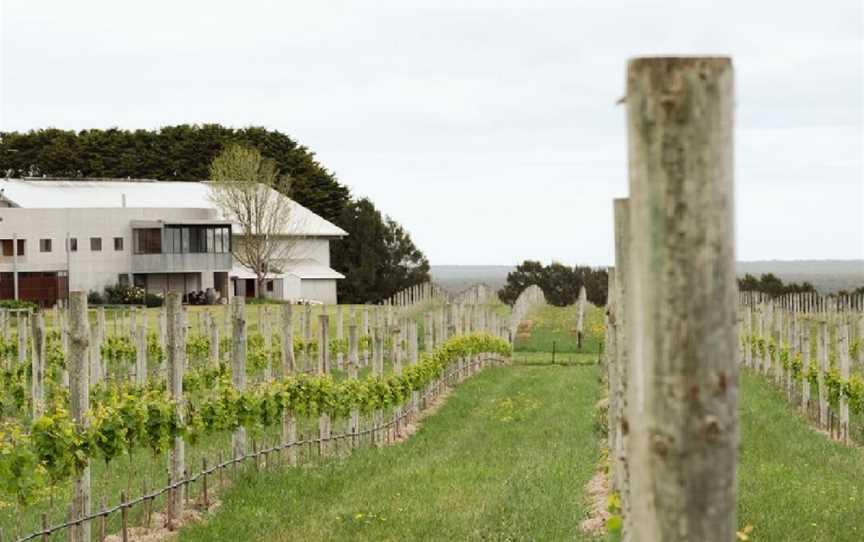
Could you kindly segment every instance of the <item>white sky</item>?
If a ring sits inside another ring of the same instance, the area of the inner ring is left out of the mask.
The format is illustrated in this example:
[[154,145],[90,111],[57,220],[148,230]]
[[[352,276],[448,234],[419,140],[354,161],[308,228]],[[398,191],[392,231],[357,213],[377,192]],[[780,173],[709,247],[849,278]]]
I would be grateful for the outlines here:
[[527,258],[607,265],[613,260],[611,199],[626,195],[626,151],[623,108],[613,104],[623,94],[625,62],[631,56],[649,54],[730,54],[735,62],[738,107],[736,145],[738,259],[864,258],[864,95],[864,38],[861,0],[785,1],[452,1],[190,1],[0,0],[0,129],[24,131],[35,128],[155,128],[166,124],[214,122],[237,127],[260,125],[286,133],[311,149],[355,194],[367,196],[406,227],[433,264],[512,264]]

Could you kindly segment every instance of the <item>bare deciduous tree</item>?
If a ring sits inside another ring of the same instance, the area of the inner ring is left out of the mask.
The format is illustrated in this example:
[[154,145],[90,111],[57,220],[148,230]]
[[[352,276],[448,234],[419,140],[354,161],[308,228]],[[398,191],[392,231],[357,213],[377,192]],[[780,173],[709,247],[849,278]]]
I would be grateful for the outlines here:
[[222,211],[225,218],[234,221],[241,229],[239,238],[235,237],[232,244],[232,253],[237,262],[251,270],[256,276],[256,290],[259,297],[263,296],[263,285],[268,278],[281,273],[282,267],[293,251],[296,239],[286,234],[292,223],[292,212],[293,202],[274,188],[278,185],[284,187],[289,186],[289,178],[280,176],[274,160],[263,157],[257,149],[232,144],[227,146],[213,161],[210,168],[211,190],[210,198]]

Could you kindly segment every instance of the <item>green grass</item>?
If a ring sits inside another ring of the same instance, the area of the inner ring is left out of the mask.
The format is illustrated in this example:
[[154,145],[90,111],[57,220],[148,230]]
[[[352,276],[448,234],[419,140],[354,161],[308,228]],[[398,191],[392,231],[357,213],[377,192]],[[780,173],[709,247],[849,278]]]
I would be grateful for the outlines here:
[[554,350],[559,353],[598,352],[603,338],[603,324],[604,318],[603,309],[588,304],[583,327],[583,336],[582,349],[578,348],[576,327],[577,319],[577,306],[557,307],[550,305],[541,305],[530,311],[520,328],[515,339],[515,351],[522,352],[548,353]]
[[351,455],[314,468],[277,470],[242,479],[226,493],[222,509],[206,523],[189,526],[181,532],[181,541],[244,540],[579,540],[578,524],[586,514],[582,488],[592,475],[599,453],[598,440],[592,431],[591,410],[598,394],[597,367],[518,367],[491,368],[461,384],[437,414],[425,419],[419,432],[402,444],[381,449],[364,448]]
[[564,366],[577,365],[597,365],[599,355],[595,353],[576,353],[568,352],[558,353],[553,357],[552,353],[542,352],[515,352],[512,356],[513,363],[517,365],[534,366],[541,366],[560,365]]
[[741,426],[742,442],[739,470],[738,522],[740,526],[753,525],[752,540],[801,541],[864,541],[864,447],[848,447],[829,441],[826,436],[816,432],[806,420],[794,413],[781,394],[760,377],[744,372],[741,377]]

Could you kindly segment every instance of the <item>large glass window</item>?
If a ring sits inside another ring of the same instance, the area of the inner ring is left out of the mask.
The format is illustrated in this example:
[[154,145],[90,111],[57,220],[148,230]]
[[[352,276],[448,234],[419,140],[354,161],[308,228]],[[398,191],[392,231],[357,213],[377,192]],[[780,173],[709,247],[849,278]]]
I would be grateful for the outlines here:
[[223,226],[177,226],[165,226],[166,252],[183,253],[225,253],[230,252],[230,228]]
[[161,229],[157,228],[147,228],[145,229],[137,229],[133,230],[133,251],[137,254],[145,254],[162,253]]

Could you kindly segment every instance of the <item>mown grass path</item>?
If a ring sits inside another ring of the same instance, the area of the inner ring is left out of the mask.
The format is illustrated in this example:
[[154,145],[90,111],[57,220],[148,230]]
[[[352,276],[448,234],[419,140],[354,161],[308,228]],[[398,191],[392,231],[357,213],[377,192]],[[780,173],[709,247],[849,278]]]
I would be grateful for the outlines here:
[[491,368],[461,384],[436,414],[424,420],[420,431],[402,444],[382,449],[361,449],[350,456],[312,468],[274,471],[241,480],[225,494],[223,508],[204,524],[193,525],[180,532],[182,541],[252,540],[581,540],[578,524],[586,516],[583,487],[593,473],[599,454],[599,441],[592,429],[592,408],[598,397],[598,367],[516,367]]

